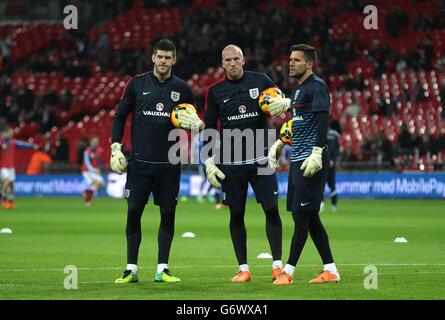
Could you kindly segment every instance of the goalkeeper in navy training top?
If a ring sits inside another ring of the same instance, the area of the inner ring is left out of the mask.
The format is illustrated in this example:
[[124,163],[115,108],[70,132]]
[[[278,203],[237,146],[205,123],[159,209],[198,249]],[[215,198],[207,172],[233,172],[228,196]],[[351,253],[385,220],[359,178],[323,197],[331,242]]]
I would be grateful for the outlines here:
[[[309,283],[337,282],[341,279],[334,262],[330,247],[327,233],[319,217],[320,204],[322,200],[328,173],[329,161],[327,146],[327,134],[330,102],[328,89],[325,84],[318,76],[314,75],[312,70],[317,60],[315,47],[304,44],[291,46],[289,66],[289,76],[295,78],[298,82],[297,86],[293,89],[291,99],[280,97],[270,99],[269,111],[272,116],[280,115],[290,110],[292,114],[292,142],[291,165],[288,182],[287,210],[292,212],[292,216],[295,223],[289,258],[281,275],[273,283],[279,285],[286,285],[292,283],[294,270],[303,249],[309,232],[322,259],[324,266],[319,276],[311,280]],[[278,139],[269,151],[269,164],[274,168],[278,167],[277,159],[284,143]]]
[[[188,103],[193,104],[194,98],[191,88],[182,80],[172,74],[172,68],[176,61],[176,50],[174,45],[171,41],[164,39],[156,43],[153,50],[152,59],[154,66],[153,71],[134,76],[126,84],[113,121],[110,167],[113,171],[120,174],[127,171],[127,180],[125,188],[125,195],[128,205],[126,230],[127,248],[127,265],[121,278],[117,279],[115,284],[138,282],[137,264],[139,248],[141,241],[141,217],[150,194],[153,193],[154,203],[160,207],[161,218],[158,234],[158,263],[155,281],[160,282],[180,282],[179,278],[172,276],[168,268],[169,253],[173,238],[174,230],[175,211],[180,183],[180,164],[173,164],[169,162],[168,155],[169,148],[177,142],[168,140],[169,131],[175,128],[170,119],[170,114],[175,106],[181,103]],[[178,121],[183,129],[203,130],[204,124],[195,113],[180,112],[178,116]],[[132,114],[132,126],[131,135],[132,151],[127,167],[127,161],[121,150],[121,142],[124,132],[126,120],[129,114]]]
[[[337,207],[338,197],[336,189],[336,169],[337,159],[339,155],[340,149],[339,138],[339,134],[332,126],[332,122],[330,122],[328,131],[327,135],[329,158],[329,168],[327,180],[327,184],[330,190],[331,207],[331,211],[336,211]],[[320,212],[324,211],[324,201],[322,201],[320,207]]]
[[[222,186],[223,196],[223,203],[230,207],[230,232],[231,238],[239,266],[239,271],[230,281],[235,282],[246,282],[252,280],[247,259],[247,237],[244,219],[248,186],[249,182],[256,196],[257,202],[261,204],[266,219],[266,232],[273,258],[272,267],[272,279],[282,272],[282,223],[279,215],[278,204],[278,185],[275,173],[264,175],[258,174],[262,162],[267,166],[268,143],[267,136],[267,118],[258,105],[259,94],[265,89],[276,86],[265,74],[242,70],[245,62],[242,50],[236,45],[227,45],[222,52],[222,65],[226,72],[226,77],[208,88],[206,99],[206,109],[205,118],[206,128],[216,129],[218,120],[220,121],[221,135],[221,143],[220,164],[215,164],[215,153],[205,160],[206,172],[209,181],[216,189]],[[264,142],[258,140],[248,142],[242,137],[245,133],[255,137],[257,132],[263,134]],[[233,134],[233,138],[228,138],[228,131]]]

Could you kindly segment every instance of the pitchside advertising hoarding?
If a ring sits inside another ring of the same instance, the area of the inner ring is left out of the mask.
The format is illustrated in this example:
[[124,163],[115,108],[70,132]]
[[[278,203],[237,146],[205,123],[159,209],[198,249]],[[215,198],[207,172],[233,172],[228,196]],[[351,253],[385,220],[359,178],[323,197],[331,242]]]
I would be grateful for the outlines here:
[[[338,173],[336,186],[339,196],[346,198],[428,198],[445,199],[445,172],[437,173],[387,173],[368,172],[364,173]],[[17,196],[80,196],[86,185],[81,175],[74,174],[72,175],[42,175],[36,176],[18,175],[14,187]],[[104,177],[107,182],[107,187],[99,191],[98,196],[108,196],[116,198],[122,198],[124,193],[126,176],[111,173]],[[180,196],[198,196],[204,177],[194,174],[183,173],[181,177],[181,185]],[[279,192],[280,196],[286,196],[288,175],[281,172],[278,176]],[[249,186],[249,196],[254,196],[252,189]],[[329,195],[329,188],[324,191]]]

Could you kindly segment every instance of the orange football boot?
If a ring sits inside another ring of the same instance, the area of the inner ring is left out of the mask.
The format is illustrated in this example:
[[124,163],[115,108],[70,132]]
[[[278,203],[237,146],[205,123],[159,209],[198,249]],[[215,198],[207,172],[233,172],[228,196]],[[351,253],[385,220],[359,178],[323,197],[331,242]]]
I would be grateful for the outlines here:
[[309,281],[310,284],[315,283],[326,283],[331,282],[338,283],[340,280],[340,278],[339,274],[335,274],[331,272],[324,270],[320,272],[319,276]]
[[251,280],[251,275],[249,271],[239,271],[236,276],[234,276],[231,280],[231,282],[236,282],[241,283],[246,282]]
[[273,283],[273,285],[288,285],[292,283],[293,281],[293,277],[290,275],[289,275],[283,271],[282,273],[278,275],[276,279]]
[[283,272],[283,268],[273,268],[272,273],[272,280],[276,280],[279,275]]

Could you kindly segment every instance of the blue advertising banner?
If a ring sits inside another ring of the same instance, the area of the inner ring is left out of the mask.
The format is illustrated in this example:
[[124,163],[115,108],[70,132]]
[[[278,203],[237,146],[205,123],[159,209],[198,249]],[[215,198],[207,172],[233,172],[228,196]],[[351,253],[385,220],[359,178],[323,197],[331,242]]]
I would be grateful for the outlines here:
[[[373,172],[353,173],[342,173],[337,174],[336,188],[340,197],[349,198],[426,198],[445,199],[445,173],[377,173]],[[15,194],[19,196],[80,196],[86,187],[86,183],[80,174],[66,174],[64,175],[40,175],[36,176],[18,175],[14,184]],[[193,174],[183,173],[181,177],[181,183],[180,196],[197,196],[202,189],[208,189],[202,176]],[[126,176],[111,173],[104,177],[108,187],[99,191],[98,196],[105,195],[122,199],[124,193]],[[279,196],[286,196],[288,174],[278,173]],[[254,196],[252,189],[249,187],[248,196]],[[329,195],[330,191],[326,186],[325,194]]]

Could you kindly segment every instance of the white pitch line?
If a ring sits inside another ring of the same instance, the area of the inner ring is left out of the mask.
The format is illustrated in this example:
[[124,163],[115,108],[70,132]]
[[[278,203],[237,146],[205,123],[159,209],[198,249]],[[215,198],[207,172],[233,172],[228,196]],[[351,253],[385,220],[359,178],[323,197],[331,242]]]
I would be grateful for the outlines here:
[[[417,266],[422,267],[445,266],[445,263],[434,264],[418,263],[407,263],[403,264],[391,263],[373,263],[362,263],[342,264],[338,264],[340,270],[342,266],[365,266],[369,265],[382,266],[407,267]],[[62,272],[64,268],[38,268],[34,269],[0,269],[0,272],[52,272],[50,271],[58,272]],[[98,270],[96,271],[105,270],[122,270],[124,267],[80,267],[76,270]],[[235,268],[239,265],[216,265],[214,266],[205,266],[205,268]],[[303,265],[297,265],[297,268],[302,267],[321,267],[321,264],[307,264]],[[172,268],[176,269],[187,268],[198,268],[199,266],[195,265],[193,266],[173,266]],[[270,267],[270,264],[266,265],[261,265],[251,264],[251,266],[256,267]],[[137,269],[151,269],[155,267],[145,267],[141,266]]]
[[[80,285],[99,284],[113,284],[113,281],[93,281],[79,282],[79,287]],[[0,287],[19,287],[30,286],[30,283],[23,283],[19,284],[0,284]],[[413,275],[413,273],[405,272],[390,272],[388,273],[378,273],[378,275],[399,275],[403,274],[408,275]],[[358,273],[348,274],[342,276],[344,277],[348,277],[352,276],[357,277],[361,277],[366,276],[366,274]],[[415,275],[422,274],[445,274],[445,270],[441,272],[416,272]],[[44,283],[44,285],[62,285],[62,282],[47,282],[49,283]],[[270,276],[254,276],[253,279],[265,279],[270,278]],[[200,279],[202,278],[188,278],[185,282],[189,282]],[[155,282],[148,280],[143,280],[140,282],[144,283]],[[354,283],[350,281],[344,281],[343,279],[343,283]],[[35,285],[34,281],[32,284]]]

